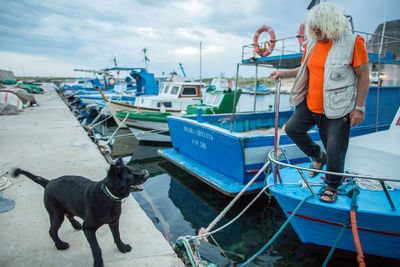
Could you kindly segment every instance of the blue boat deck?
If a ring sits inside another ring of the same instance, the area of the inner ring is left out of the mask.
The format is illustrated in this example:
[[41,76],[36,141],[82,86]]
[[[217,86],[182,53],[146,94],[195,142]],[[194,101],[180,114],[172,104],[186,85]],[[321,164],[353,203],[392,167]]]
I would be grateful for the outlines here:
[[[400,259],[400,230],[398,226],[400,223],[400,190],[398,189],[389,192],[391,199],[395,205],[396,209],[392,208],[388,199],[383,191],[376,191],[364,189],[359,189],[360,193],[357,198],[357,226],[362,246],[364,253],[389,258]],[[339,192],[338,198],[335,203],[326,203],[319,200],[320,195],[318,194],[321,190],[323,181],[320,174],[316,177],[307,179],[315,193],[315,195],[306,201],[300,208],[291,221],[292,226],[303,243],[328,247],[332,247],[346,221],[349,217],[352,206],[352,197],[348,195],[352,187],[349,185],[344,186]],[[302,179],[299,173],[296,169],[288,168],[282,168],[280,172],[284,184],[276,184],[269,187],[275,198],[288,218],[295,208],[302,200],[311,195],[310,191],[305,185],[301,186]],[[347,229],[336,247],[351,251],[355,251],[352,231]],[[273,184],[273,174],[267,177],[268,184]],[[310,163],[306,163],[298,166],[308,167]]]
[[[234,196],[240,192],[244,188],[245,184],[239,183],[239,182],[208,167],[198,163],[198,162],[178,152],[173,148],[169,148],[167,149],[157,150],[160,155],[189,173],[194,176],[208,184],[217,190],[222,192],[226,195],[230,196]],[[246,192],[246,194],[255,192],[260,190],[264,185],[264,181],[256,182],[251,185]]]

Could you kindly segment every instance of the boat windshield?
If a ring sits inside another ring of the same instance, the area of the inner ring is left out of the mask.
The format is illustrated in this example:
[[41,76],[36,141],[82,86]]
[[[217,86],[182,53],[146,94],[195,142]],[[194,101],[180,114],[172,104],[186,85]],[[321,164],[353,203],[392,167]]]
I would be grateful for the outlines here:
[[171,90],[170,94],[175,95],[177,94],[179,90],[179,86],[173,86]]
[[169,84],[165,84],[163,87],[162,91],[160,92],[163,94],[167,94],[169,90],[170,87]]
[[219,106],[220,103],[223,96],[222,94],[216,94],[206,93],[203,98],[203,104],[208,105],[215,106]]

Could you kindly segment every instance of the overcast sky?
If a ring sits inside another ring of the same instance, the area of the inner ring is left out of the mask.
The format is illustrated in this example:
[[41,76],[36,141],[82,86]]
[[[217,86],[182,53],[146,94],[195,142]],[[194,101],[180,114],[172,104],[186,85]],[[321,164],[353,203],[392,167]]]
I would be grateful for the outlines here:
[[[268,25],[273,29],[277,39],[292,37],[297,34],[299,26],[304,20],[310,0],[188,0],[184,1],[160,0],[98,0],[94,1],[70,0],[0,0],[0,69],[12,70],[16,76],[85,76],[81,73],[73,72],[73,68],[100,69],[114,66],[113,57],[121,67],[145,67],[142,49],[147,48],[148,69],[157,76],[174,70],[180,73],[179,63],[181,62],[187,75],[196,78],[200,76],[200,41],[202,44],[202,77],[216,77],[222,73],[229,77],[234,77],[237,65],[241,60],[243,46],[252,43],[254,34],[261,25]],[[330,0],[344,9],[347,14],[352,16],[355,29],[366,32],[373,32],[377,25],[387,20],[400,19],[400,0]]]

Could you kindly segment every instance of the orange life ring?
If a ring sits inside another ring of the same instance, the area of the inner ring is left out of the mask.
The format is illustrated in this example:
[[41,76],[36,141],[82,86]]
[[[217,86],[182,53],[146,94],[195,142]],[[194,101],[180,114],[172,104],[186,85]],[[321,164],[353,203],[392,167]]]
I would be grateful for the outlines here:
[[[275,46],[276,38],[275,34],[271,27],[264,25],[263,26],[259,28],[259,29],[254,36],[253,40],[254,48],[255,53],[263,57],[265,57],[272,53],[273,50]],[[259,35],[264,32],[268,33],[270,37],[269,41],[264,42],[264,46],[262,49],[258,44]],[[268,42],[268,46],[266,45]]]
[[108,79],[108,83],[110,86],[114,86],[116,83],[116,79],[111,77],[111,78]]
[[303,24],[301,24],[299,28],[298,40],[300,45],[301,50],[304,50],[305,49],[305,45],[307,41],[305,37],[305,25]]

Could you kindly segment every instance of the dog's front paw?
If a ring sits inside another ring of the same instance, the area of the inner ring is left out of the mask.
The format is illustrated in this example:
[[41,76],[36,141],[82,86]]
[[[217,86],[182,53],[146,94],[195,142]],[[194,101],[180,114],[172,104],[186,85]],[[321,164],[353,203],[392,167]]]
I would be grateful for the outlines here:
[[130,252],[132,249],[130,245],[128,244],[121,243],[117,245],[118,249],[123,253]]
[[65,250],[69,248],[69,244],[65,242],[60,242],[55,244],[57,249],[60,250]]

